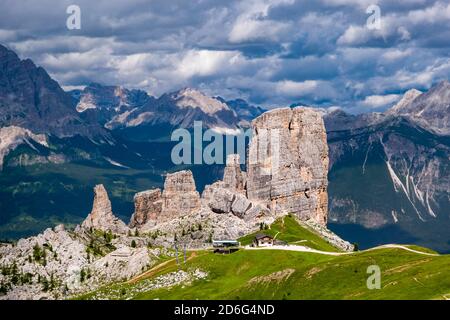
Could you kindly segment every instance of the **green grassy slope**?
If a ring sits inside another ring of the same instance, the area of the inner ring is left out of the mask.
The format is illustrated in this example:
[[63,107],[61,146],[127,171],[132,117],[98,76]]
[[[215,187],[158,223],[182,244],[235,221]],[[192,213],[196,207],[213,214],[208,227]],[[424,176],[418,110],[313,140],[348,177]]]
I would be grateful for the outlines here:
[[[443,299],[450,294],[450,255],[430,256],[418,254],[395,248],[387,248],[345,255],[333,256],[310,253],[274,250],[242,250],[229,255],[219,255],[204,251],[194,253],[182,269],[189,270],[200,269],[209,273],[205,280],[197,280],[190,284],[185,284],[166,289],[155,290],[133,294],[130,298],[137,299],[337,299]],[[381,290],[368,290],[366,284],[368,276],[366,268],[371,265],[378,265],[381,270]],[[99,290],[104,294],[115,291],[124,293],[129,292],[136,284],[117,284]],[[151,278],[178,270],[174,260],[168,262],[156,272],[151,274]],[[88,299],[94,295],[89,294],[79,298]],[[118,298],[116,294],[109,298]]]
[[251,234],[245,236],[239,239],[242,245],[247,245],[251,243],[255,235],[259,233],[270,235],[289,244],[306,246],[318,250],[334,252],[339,250],[312,231],[301,225],[292,216],[288,215],[275,221],[274,223],[270,225],[269,229],[264,230]]
[[[226,255],[215,254],[207,250],[190,252],[187,263],[180,268],[186,271],[193,271],[199,269],[208,273],[207,279],[197,280],[190,284],[184,283],[173,287],[154,290],[141,289],[140,285],[153,280],[161,275],[177,271],[178,267],[174,258],[165,261],[129,283],[114,284],[78,298],[89,299],[99,296],[115,299],[283,299],[444,299],[450,297],[450,255],[437,255],[434,251],[416,246],[404,245],[419,252],[411,252],[404,249],[387,247],[352,253],[342,253],[311,231],[298,224],[293,217],[287,216],[273,223],[269,229],[263,231],[291,244],[297,244],[328,252],[337,252],[337,255],[281,250],[250,250],[242,249],[232,254]],[[372,265],[380,266],[381,273],[381,290],[368,290],[366,283],[368,277],[367,268]],[[243,245],[250,243],[254,234],[239,239]]]

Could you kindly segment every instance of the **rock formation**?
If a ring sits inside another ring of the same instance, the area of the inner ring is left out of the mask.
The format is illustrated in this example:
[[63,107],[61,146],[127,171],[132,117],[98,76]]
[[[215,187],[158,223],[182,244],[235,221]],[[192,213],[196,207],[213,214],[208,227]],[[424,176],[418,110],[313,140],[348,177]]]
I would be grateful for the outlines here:
[[163,203],[161,217],[164,221],[180,215],[185,215],[199,210],[201,206],[200,197],[199,193],[197,192],[195,182],[191,171],[187,170],[176,172],[167,175],[164,186],[164,190],[162,196]]
[[96,273],[97,278],[101,279],[102,282],[110,282],[116,279],[128,279],[135,275],[140,273],[151,264],[151,261],[149,253],[146,247],[135,248],[125,247],[125,246],[116,250],[97,260],[92,264],[92,268]]
[[250,201],[269,202],[271,211],[278,216],[289,213],[295,214],[300,220],[307,220],[311,219],[322,224],[326,224],[327,218],[327,205],[328,201],[327,192],[328,150],[324,125],[322,118],[319,112],[309,108],[298,107],[293,109],[289,108],[278,109],[267,112],[255,119],[252,123],[253,136],[249,146],[247,165],[247,194]]
[[161,189],[153,189],[137,193],[134,197],[135,212],[133,214],[130,220],[129,227],[132,228],[141,226],[148,222],[152,220],[155,221],[159,216],[162,210],[162,206],[163,202],[161,196]]
[[[239,158],[239,154],[232,154],[227,156],[226,166],[224,170],[223,180],[218,181],[210,185],[205,186],[205,188],[202,194],[202,198],[204,205],[216,213],[222,214],[225,213],[231,213],[237,217],[247,219],[246,213],[256,204],[247,199],[246,194],[246,176],[245,172],[241,171]],[[270,214],[267,210],[260,210],[261,215],[251,214],[255,218]],[[259,207],[264,207],[264,205],[260,205]]]
[[240,164],[240,159],[238,154],[232,154],[227,156],[226,165],[224,171],[223,182],[225,187],[234,190],[241,192],[246,192],[244,191],[245,185],[245,174],[241,171]]
[[[192,172],[187,170],[168,174],[164,184],[164,190],[154,189],[138,193],[134,196],[135,208],[129,227],[140,231],[131,233],[129,228],[113,214],[110,200],[103,185],[96,185],[92,211],[81,225],[73,231],[67,231],[61,225],[36,237],[21,240],[15,245],[0,245],[0,266],[9,267],[16,265],[21,278],[33,274],[28,286],[15,285],[12,276],[5,277],[0,274],[0,281],[8,281],[6,299],[58,298],[93,290],[106,283],[128,279],[154,265],[160,256],[174,254],[166,249],[176,244],[192,248],[210,247],[211,239],[237,239],[259,229],[262,223],[269,225],[278,217],[291,213],[333,245],[347,251],[352,250],[352,246],[325,228],[327,217],[327,180],[328,154],[324,126],[319,112],[305,108],[273,110],[264,114],[252,122],[253,136],[249,149],[247,163],[248,173],[241,171],[238,155],[228,155],[223,179],[205,187],[201,198],[197,191]],[[39,278],[60,284],[42,294],[42,288],[33,284],[39,282]],[[94,230],[111,231],[100,234]]]
[[160,189],[154,189],[141,192],[134,196],[135,211],[130,220],[129,228],[140,228],[146,224],[154,225],[161,222],[170,220],[179,216],[183,216],[200,210],[201,206],[200,196],[196,189],[195,182],[191,171],[186,170],[168,174],[165,181],[163,193]]
[[87,217],[82,224],[82,227],[89,229],[95,229],[105,231],[110,231],[116,233],[126,233],[128,230],[127,226],[119,219],[113,214],[110,200],[106,191],[103,185],[97,185],[94,189],[95,194],[93,206],[91,213]]

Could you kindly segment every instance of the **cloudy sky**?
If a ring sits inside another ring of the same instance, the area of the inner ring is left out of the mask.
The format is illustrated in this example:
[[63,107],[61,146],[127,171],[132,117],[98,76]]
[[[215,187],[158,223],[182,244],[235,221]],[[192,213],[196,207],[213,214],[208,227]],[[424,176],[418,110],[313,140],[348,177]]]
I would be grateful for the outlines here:
[[[450,78],[450,1],[414,0],[390,1],[378,0],[261,0],[257,1],[163,0],[0,0],[0,43],[6,45],[17,52],[21,58],[31,58],[37,64],[42,66],[67,89],[97,82],[144,89],[155,96],[187,86],[198,88],[209,94],[232,98],[240,97],[267,107],[271,107],[300,102],[322,106],[338,106],[353,112],[381,110],[395,103],[403,92],[411,88],[425,90],[438,81]],[[81,8],[81,30],[70,30],[66,27],[67,7],[74,4]],[[381,24],[374,23],[366,9],[375,3],[381,10]]]

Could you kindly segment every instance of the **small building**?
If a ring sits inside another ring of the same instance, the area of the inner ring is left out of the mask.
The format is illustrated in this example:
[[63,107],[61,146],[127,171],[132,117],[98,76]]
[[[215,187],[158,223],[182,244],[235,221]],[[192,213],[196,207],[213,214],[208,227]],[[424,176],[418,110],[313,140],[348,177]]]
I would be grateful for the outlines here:
[[257,234],[254,239],[253,242],[253,246],[256,247],[263,247],[272,246],[274,245],[274,241],[273,237],[265,234]]
[[236,251],[239,250],[240,244],[241,243],[235,240],[213,240],[212,242],[214,253],[231,253]]

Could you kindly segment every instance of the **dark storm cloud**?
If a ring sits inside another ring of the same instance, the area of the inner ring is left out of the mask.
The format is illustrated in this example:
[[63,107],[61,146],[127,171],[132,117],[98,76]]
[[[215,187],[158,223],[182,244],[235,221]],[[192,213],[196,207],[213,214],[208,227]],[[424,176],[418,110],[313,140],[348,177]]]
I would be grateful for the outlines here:
[[[185,86],[197,87],[210,94],[234,98],[239,96],[270,107],[298,101],[326,106],[340,106],[354,112],[386,107],[409,88],[426,89],[434,83],[450,76],[449,48],[450,44],[450,5],[447,1],[415,0],[394,1],[352,0],[333,0],[305,1],[297,0],[219,1],[209,0],[187,1],[133,0],[129,1],[109,0],[90,1],[33,0],[23,1],[3,0],[0,5],[0,42],[17,51],[22,58],[29,57],[44,67],[65,87],[81,86],[93,81],[142,88],[156,95]],[[81,7],[82,30],[68,30],[66,26],[66,8],[73,3]],[[367,28],[366,21],[369,16],[365,10],[372,4],[378,4],[381,10],[381,27],[378,31]]]

